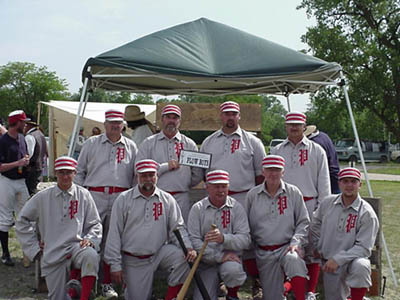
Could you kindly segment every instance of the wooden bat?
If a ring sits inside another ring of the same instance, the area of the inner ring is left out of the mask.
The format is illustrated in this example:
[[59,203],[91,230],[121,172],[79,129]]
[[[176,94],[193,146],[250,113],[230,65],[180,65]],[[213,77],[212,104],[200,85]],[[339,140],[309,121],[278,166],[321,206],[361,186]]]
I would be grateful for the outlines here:
[[[179,293],[178,292],[177,300],[183,300],[185,295],[186,294],[194,275],[203,255],[208,243],[208,241],[204,241],[204,242],[200,251],[188,275]],[[214,224],[211,225],[211,230],[213,230],[217,228],[218,227]]]
[[[199,273],[195,272],[194,277],[195,280],[201,294],[204,300],[211,300],[211,299],[205,286],[203,282]],[[188,251],[185,245],[179,229],[176,229],[173,231],[178,240],[181,247],[186,257]],[[188,261],[188,263],[191,269],[193,267],[193,263]]]

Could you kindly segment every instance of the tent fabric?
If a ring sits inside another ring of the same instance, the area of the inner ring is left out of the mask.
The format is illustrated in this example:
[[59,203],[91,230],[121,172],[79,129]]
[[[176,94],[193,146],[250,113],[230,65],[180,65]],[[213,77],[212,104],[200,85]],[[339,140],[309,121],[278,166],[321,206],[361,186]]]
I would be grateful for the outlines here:
[[99,55],[87,61],[83,71],[83,78],[89,76],[91,86],[112,90],[164,94],[162,95],[179,94],[222,95],[227,94],[259,94],[263,93],[276,94],[316,92],[322,85],[335,84],[334,80],[338,77],[341,67],[335,63],[328,63],[319,59],[285,47],[226,25],[203,18],[156,32]]

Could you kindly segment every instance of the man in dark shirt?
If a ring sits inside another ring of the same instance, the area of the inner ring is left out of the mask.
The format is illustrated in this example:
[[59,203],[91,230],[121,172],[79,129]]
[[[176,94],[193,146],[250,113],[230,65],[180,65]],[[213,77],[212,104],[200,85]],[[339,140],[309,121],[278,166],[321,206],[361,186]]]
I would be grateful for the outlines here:
[[24,131],[25,135],[25,139],[27,146],[30,160],[27,169],[26,183],[30,196],[36,193],[37,184],[39,183],[45,162],[46,157],[48,156],[47,151],[47,146],[45,136],[39,128],[36,122],[36,118],[32,115],[27,114],[28,118],[32,120],[26,122],[26,126]]
[[8,232],[14,223],[13,213],[18,213],[29,197],[29,194],[25,182],[26,172],[25,168],[29,163],[29,156],[27,151],[27,147],[23,133],[25,122],[29,120],[21,109],[10,113],[8,117],[8,123],[9,125],[8,132],[0,137],[0,225],[0,240],[3,252],[1,260],[5,265],[12,266],[14,265],[9,253],[8,244]]
[[325,150],[328,160],[329,172],[330,176],[331,188],[331,194],[339,194],[340,190],[338,184],[338,173],[340,169],[336,151],[334,145],[332,141],[326,133],[319,131],[315,125],[309,125],[306,129],[305,133],[304,133],[307,138],[318,144]]

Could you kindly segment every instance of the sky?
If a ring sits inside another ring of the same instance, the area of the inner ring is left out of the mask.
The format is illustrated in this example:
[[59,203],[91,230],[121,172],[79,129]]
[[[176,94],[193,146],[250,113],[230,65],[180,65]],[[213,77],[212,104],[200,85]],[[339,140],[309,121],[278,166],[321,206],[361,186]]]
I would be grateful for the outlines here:
[[[123,0],[71,0],[67,1],[47,0],[0,0],[0,66],[15,61],[31,62],[39,66],[46,66],[48,70],[56,72],[58,77],[66,80],[70,93],[76,93],[82,85],[81,74],[84,65],[88,58],[95,56],[146,35],[169,27],[204,17],[236,28],[296,50],[308,49],[301,41],[301,36],[306,33],[307,29],[315,24],[314,19],[308,19],[304,9],[295,10],[302,0],[273,1],[269,0],[230,1],[226,0],[203,0],[199,1],[183,0],[153,0],[145,1]],[[291,95],[290,100],[291,110],[304,112],[307,108],[308,95]],[[283,105],[287,108],[286,98],[280,97]]]

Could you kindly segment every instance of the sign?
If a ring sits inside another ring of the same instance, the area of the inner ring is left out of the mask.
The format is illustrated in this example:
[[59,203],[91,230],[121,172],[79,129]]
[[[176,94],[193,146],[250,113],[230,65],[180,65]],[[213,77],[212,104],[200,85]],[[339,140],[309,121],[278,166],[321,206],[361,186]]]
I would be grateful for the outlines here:
[[180,164],[195,167],[205,168],[206,169],[210,167],[211,161],[211,157],[212,155],[208,153],[199,152],[186,150],[181,150],[180,155],[179,162]]

